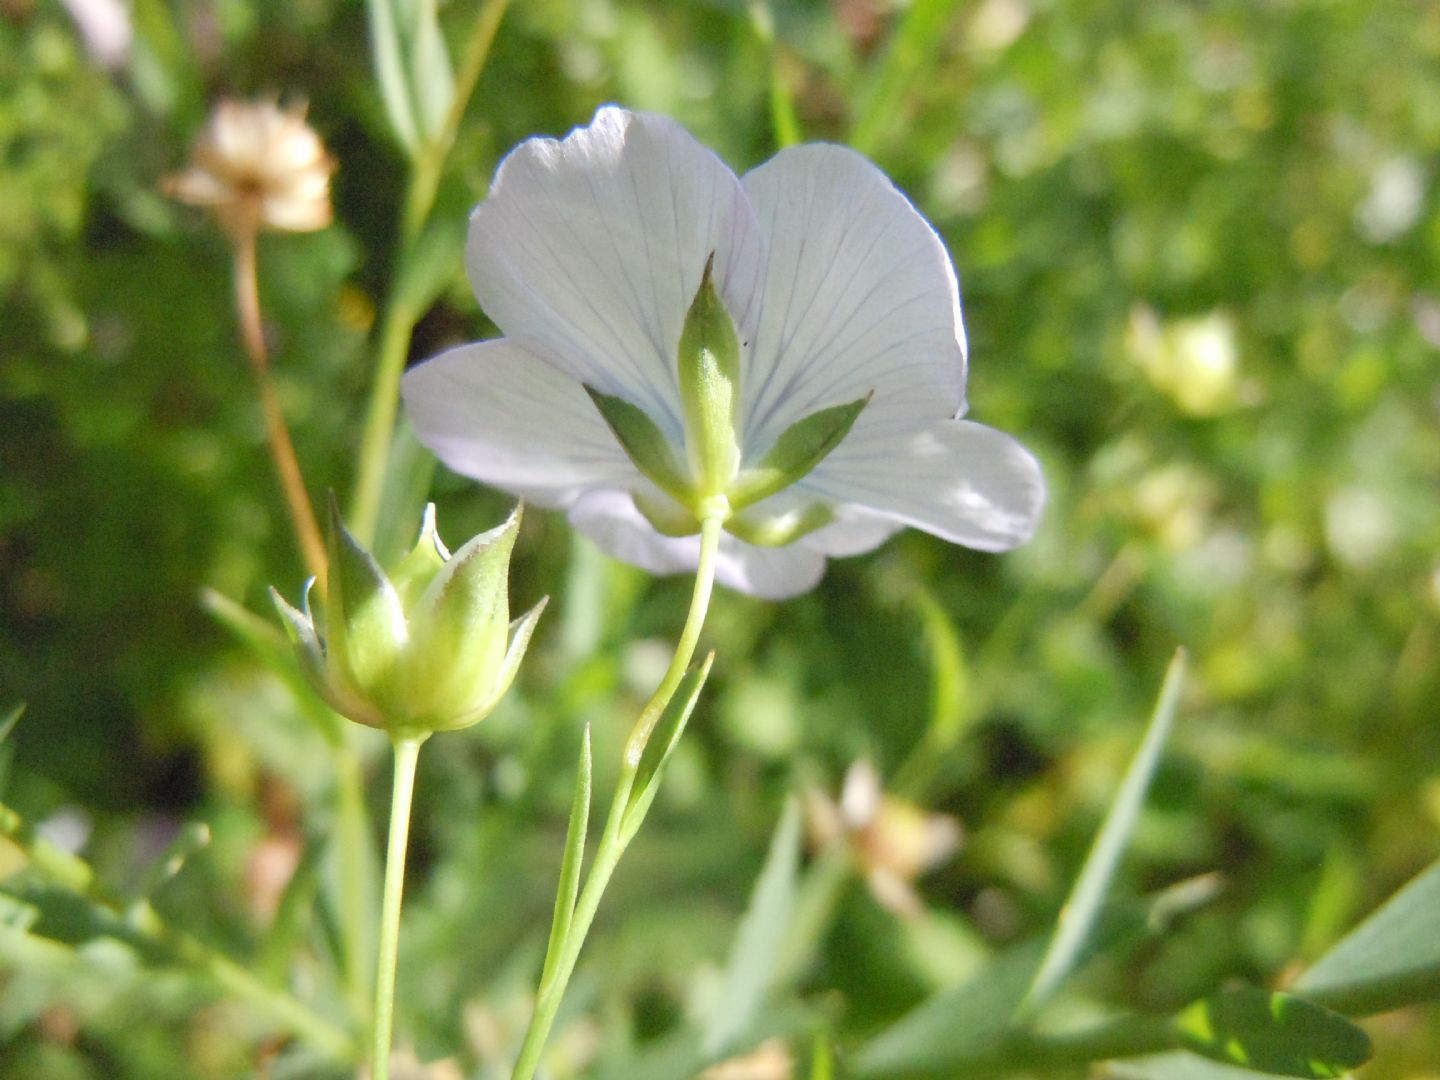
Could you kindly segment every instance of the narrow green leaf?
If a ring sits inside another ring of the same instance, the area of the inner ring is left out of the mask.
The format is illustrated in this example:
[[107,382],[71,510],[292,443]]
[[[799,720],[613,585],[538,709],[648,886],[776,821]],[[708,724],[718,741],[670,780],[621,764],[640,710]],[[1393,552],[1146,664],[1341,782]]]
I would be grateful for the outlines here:
[[692,495],[688,482],[675,457],[671,443],[651,418],[640,408],[621,398],[603,393],[587,385],[585,389],[626,453],[639,470],[659,488],[684,505],[690,505]]
[[1293,995],[1250,988],[1224,992],[1195,1003],[1178,1013],[1172,1023],[1183,1046],[1209,1059],[1265,1073],[1317,1080],[1338,1077],[1368,1061],[1373,1051],[1366,1033],[1337,1013]]
[[[1009,948],[986,963],[972,978],[939,991],[863,1045],[851,1062],[851,1073],[858,1077],[894,1077],[919,1078],[964,1076],[967,1060],[986,1055],[1010,1029],[1010,1020],[1036,975],[1044,955],[1044,940],[1037,938]],[[1125,942],[1162,935],[1176,919],[1212,901],[1220,884],[1214,874],[1183,881],[1147,898],[1109,904],[1085,943],[1076,967]]]
[[924,738],[939,753],[956,745],[974,719],[969,673],[959,632],[942,605],[928,587],[921,585],[916,591],[915,602],[922,619],[925,642],[931,663],[932,674],[931,719]]
[[1040,968],[1016,1015],[1030,1017],[1050,998],[1074,968],[1106,898],[1113,875],[1129,841],[1173,723],[1185,669],[1185,652],[1179,649],[1170,665],[1145,737],[1126,774],[1058,920],[1053,937]]
[[409,70],[420,131],[427,141],[434,141],[444,129],[454,95],[454,76],[449,53],[439,26],[435,0],[414,0]]
[[959,5],[959,0],[914,0],[893,32],[881,57],[858,97],[849,143],[857,150],[871,157],[883,138],[892,137],[905,127],[896,120],[903,115],[906,93],[919,82],[944,53],[945,26]]
[[974,1055],[1001,1036],[1034,977],[1043,954],[1043,943],[1037,939],[1009,948],[984,966],[972,979],[938,992],[867,1042],[853,1058],[848,1059],[857,1077],[877,1077],[946,1074],[952,1063]]
[[755,503],[793,484],[807,474],[841,443],[873,395],[873,391],[864,397],[848,403],[822,409],[794,423],[782,433],[757,466],[743,471],[736,479],[729,492],[731,503],[737,510]]
[[400,28],[393,0],[366,0],[371,49],[382,99],[393,129],[401,145],[413,156],[419,145],[419,132],[405,65],[405,51],[401,43]]
[[590,729],[587,724],[583,734],[580,759],[570,814],[549,940],[541,976],[541,987],[548,983],[555,962],[563,950],[569,931],[577,898],[584,853],[592,791],[592,758]]
[[148,898],[179,874],[190,858],[208,846],[211,840],[210,826],[200,822],[191,822],[182,826],[175,837],[148,869],[139,892],[140,898]]
[[393,285],[395,301],[410,311],[420,313],[428,311],[459,271],[465,242],[465,230],[455,228],[449,220],[436,220],[427,225],[405,252]]
[[714,658],[713,650],[700,664],[692,666],[682,679],[670,701],[651,732],[640,759],[621,825],[622,843],[628,844],[643,821],[656,794],[664,767],[683,732],[710,671]]
[[21,703],[12,707],[0,720],[0,744],[6,742],[26,710],[26,703]]
[[1316,962],[1294,985],[1293,989],[1328,1006],[1353,1015],[1365,1015],[1440,997],[1440,861],[1422,872]]
[[767,53],[769,64],[769,98],[772,130],[776,143],[782,148],[794,145],[801,141],[800,125],[791,93],[784,76],[775,33],[773,14],[768,0],[750,0],[749,7],[751,26],[758,40]]
[[7,790],[13,751],[13,747],[6,745],[9,737],[26,710],[26,703],[20,703],[11,708],[0,722],[0,794]]
[[760,1011],[774,975],[781,948],[793,912],[801,844],[801,818],[799,801],[792,796],[787,802],[731,950],[723,986],[705,1030],[702,1044],[706,1054],[714,1055],[733,1046],[748,1030]]

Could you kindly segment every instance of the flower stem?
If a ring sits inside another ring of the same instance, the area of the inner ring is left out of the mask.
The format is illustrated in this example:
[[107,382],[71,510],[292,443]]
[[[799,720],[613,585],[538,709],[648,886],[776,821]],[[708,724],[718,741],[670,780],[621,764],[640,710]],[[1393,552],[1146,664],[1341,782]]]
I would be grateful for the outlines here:
[[[351,509],[351,531],[364,545],[373,543],[398,405],[399,385],[413,328],[423,313],[412,298],[404,297],[394,288],[385,303],[378,339],[375,375],[368,404],[358,466],[358,476]],[[401,220],[401,250],[397,265],[406,266],[435,203],[445,163],[454,144],[466,107],[485,65],[509,0],[485,0],[476,14],[455,78],[454,95],[442,129],[434,138],[421,145],[412,161]]]
[[348,524],[353,535],[364,545],[372,545],[379,515],[386,469],[398,406],[399,382],[404,370],[410,338],[420,314],[409,304],[393,293],[389,298],[382,317],[377,347],[376,370],[366,415],[358,464],[358,476]]
[[309,573],[320,582],[324,582],[326,559],[324,542],[307,493],[299,464],[270,371],[268,352],[264,339],[259,302],[257,266],[257,229],[252,225],[235,229],[232,234],[235,251],[234,280],[236,306],[245,350],[251,366],[267,428],[268,444],[300,549]]
[[605,890],[628,843],[620,830],[645,745],[680,683],[693,658],[712,594],[717,553],[725,516],[716,514],[702,520],[700,553],[689,611],[669,666],[661,682],[639,716],[628,738],[616,790],[599,844],[553,966],[542,972],[535,1006],[511,1080],[531,1080],[539,1064],[540,1058],[576,962]]
[[475,16],[455,76],[453,97],[442,128],[433,139],[422,146],[415,161],[411,184],[407,194],[402,229],[408,243],[418,237],[433,206],[446,159],[452,148],[470,98],[487,61],[495,37],[510,0],[484,0]]
[[372,1080],[388,1080],[390,1055],[393,1033],[393,1015],[402,899],[411,807],[418,754],[426,736],[396,737],[394,741],[394,778],[384,883],[373,1020]]
[[217,952],[195,938],[168,925],[147,899],[129,902],[109,892],[99,883],[91,866],[82,859],[46,841],[13,809],[0,803],[0,833],[16,845],[36,871],[83,898],[169,960],[199,973],[220,989],[255,1006],[282,1027],[338,1061],[351,1061],[356,1050],[349,1035],[282,989],[268,985],[243,966]]

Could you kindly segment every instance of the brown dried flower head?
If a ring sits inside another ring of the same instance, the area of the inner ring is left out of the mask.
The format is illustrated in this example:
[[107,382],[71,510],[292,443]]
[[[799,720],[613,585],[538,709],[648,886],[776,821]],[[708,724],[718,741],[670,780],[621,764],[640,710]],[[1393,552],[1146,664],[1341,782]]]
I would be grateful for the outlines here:
[[323,229],[333,220],[328,185],[335,166],[318,135],[306,124],[303,108],[282,108],[272,101],[248,102],[226,99],[217,105],[193,149],[190,168],[165,180],[165,191],[170,196],[188,204],[209,208],[231,234],[260,228],[300,232]]
[[923,905],[912,884],[927,871],[941,864],[960,847],[963,835],[960,823],[949,815],[931,814],[916,805],[884,791],[878,774],[870,763],[858,760],[847,772],[838,804],[816,789],[806,794],[811,838],[818,848],[840,841],[847,844],[876,901],[896,914],[914,917],[922,911]]

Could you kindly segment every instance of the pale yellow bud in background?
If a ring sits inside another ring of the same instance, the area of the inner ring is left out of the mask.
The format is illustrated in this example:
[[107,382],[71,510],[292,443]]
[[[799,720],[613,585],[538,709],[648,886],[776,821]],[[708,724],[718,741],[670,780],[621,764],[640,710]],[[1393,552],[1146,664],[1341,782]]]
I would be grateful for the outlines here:
[[1202,317],[1162,321],[1149,307],[1138,307],[1132,312],[1126,336],[1127,350],[1156,388],[1169,397],[1185,412],[1197,416],[1214,415],[1233,407],[1237,402],[1239,386],[1239,356],[1234,323],[1227,314],[1216,310]]

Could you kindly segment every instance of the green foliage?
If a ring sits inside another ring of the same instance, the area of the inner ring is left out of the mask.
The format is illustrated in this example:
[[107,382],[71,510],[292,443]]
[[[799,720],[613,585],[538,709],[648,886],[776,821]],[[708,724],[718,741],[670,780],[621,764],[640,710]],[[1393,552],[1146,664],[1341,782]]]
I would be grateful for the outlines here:
[[[789,934],[758,1008],[724,1053],[748,1054],[779,1034],[802,1076],[894,1075],[1003,1050],[1043,1074],[1116,1017],[1168,1032],[1168,1017],[1240,978],[1355,1017],[1436,996],[1440,730],[1440,434],[1435,427],[1440,17],[1413,5],[1344,0],[1282,4],[1001,0],[862,4],[533,0],[506,12],[423,221],[404,208],[417,148],[444,135],[480,8],[474,2],[134,3],[130,56],[112,71],[92,59],[62,4],[7,4],[0,30],[0,697],[30,706],[6,741],[5,802],[25,823],[0,850],[0,1075],[129,1078],[348,1076],[261,1001],[290,990],[326,1022],[362,1027],[376,835],[359,783],[376,779],[384,737],[344,729],[304,686],[264,596],[301,580],[232,314],[228,248],[203,219],[158,194],[218,94],[272,93],[302,101],[336,158],[337,225],[323,233],[261,240],[261,295],[276,380],[311,492],[350,491],[373,361],[388,332],[412,360],[493,332],[462,279],[463,223],[502,154],[527,135],[564,133],[606,100],[672,114],[741,171],[799,136],[862,146],[938,227],[963,281],[974,418],[1018,433],[1043,459],[1051,502],[1035,543],[1000,559],[909,533],[864,559],[836,561],[815,593],[780,606],[718,594],[703,645],[718,655],[683,741],[657,730],[642,795],[648,813],[605,900],[546,1061],[549,1076],[672,1080],[702,1059],[703,1026],[783,807],[796,788],[833,793],[855,758],[873,761],[893,795],[964,821],[965,848],[916,884],[922,911],[901,919],[875,902],[859,837],[801,864]],[[484,1080],[517,1048],[559,875],[583,861],[574,751],[590,728],[595,797],[608,798],[631,717],[657,679],[656,643],[674,640],[687,589],[607,562],[549,513],[533,512],[514,548],[513,596],[557,598],[515,688],[487,722],[422,761],[400,981],[400,1042]],[[1032,1030],[1013,1021],[1123,778],[1160,672],[1179,643],[1190,652],[1184,715],[1103,879],[1101,914]],[[403,436],[393,445],[375,545],[385,564],[409,542],[427,496],[458,538],[501,519],[510,501],[438,471]],[[1367,1080],[1426,1075],[1440,1058],[1432,1005],[1380,1028]],[[231,992],[116,914],[143,895],[161,926],[255,974],[258,998]],[[1171,1080],[1252,1076],[1156,1039],[1112,1075]],[[1226,885],[1169,922],[1135,899],[1216,870]],[[104,919],[37,870],[36,853],[125,899]],[[385,322],[391,308],[415,312],[413,342]],[[371,17],[390,18],[386,49],[370,54]],[[67,862],[48,838],[81,839],[84,863]]]
[[1202,1056],[1258,1072],[1305,1078],[1331,1078],[1340,1076],[1370,1060],[1373,1048],[1366,1033],[1335,1013],[1292,995],[1249,988],[1228,991],[1186,1007],[1174,1020],[1183,1045]]

